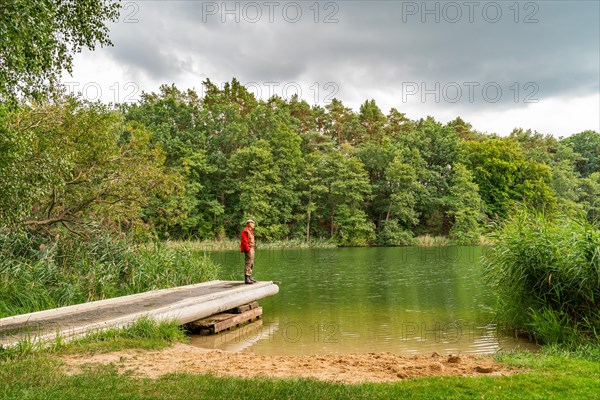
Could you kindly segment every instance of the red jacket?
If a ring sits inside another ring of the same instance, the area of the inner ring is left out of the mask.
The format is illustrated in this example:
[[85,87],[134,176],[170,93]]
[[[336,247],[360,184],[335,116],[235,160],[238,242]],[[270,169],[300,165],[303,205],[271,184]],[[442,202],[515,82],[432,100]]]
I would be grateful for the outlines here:
[[242,230],[241,238],[240,251],[243,252],[249,252],[252,247],[253,249],[254,245],[254,235],[250,227],[245,227],[243,231]]

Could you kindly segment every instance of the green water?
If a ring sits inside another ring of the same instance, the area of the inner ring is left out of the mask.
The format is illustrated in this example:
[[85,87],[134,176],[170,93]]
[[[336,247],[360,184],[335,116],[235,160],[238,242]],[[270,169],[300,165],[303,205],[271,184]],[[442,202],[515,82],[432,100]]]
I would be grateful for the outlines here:
[[[210,337],[194,336],[191,343],[204,347],[238,351],[250,351],[261,354],[324,354],[390,352],[401,354],[426,354],[436,351],[441,354],[472,353],[493,353],[501,349],[531,346],[526,343],[498,334],[494,322],[494,296],[486,285],[482,273],[480,258],[485,247],[408,247],[404,248],[377,248],[257,250],[254,272],[255,279],[281,281],[279,294],[260,301],[263,311],[263,319],[244,328]],[[211,257],[223,266],[220,279],[241,280],[243,276],[243,256],[238,252],[212,252]]]

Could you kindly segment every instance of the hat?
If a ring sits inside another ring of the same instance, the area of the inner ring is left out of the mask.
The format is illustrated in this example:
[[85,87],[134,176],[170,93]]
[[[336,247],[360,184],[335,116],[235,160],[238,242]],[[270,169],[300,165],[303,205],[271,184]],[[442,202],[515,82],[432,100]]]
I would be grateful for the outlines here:
[[246,225],[250,223],[254,223],[256,222],[251,219],[249,219],[246,221]]

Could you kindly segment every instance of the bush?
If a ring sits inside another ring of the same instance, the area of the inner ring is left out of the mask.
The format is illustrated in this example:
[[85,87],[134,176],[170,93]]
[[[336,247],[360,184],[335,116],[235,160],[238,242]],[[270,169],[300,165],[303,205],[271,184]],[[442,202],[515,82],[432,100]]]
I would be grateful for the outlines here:
[[415,239],[413,234],[410,230],[404,229],[399,225],[397,220],[381,221],[382,228],[377,236],[377,245],[382,246],[408,246],[415,243]]
[[499,294],[503,322],[507,323],[509,328],[520,330],[542,343],[576,345],[580,343],[600,343],[600,231],[583,217],[572,219],[565,217],[548,217],[543,214],[520,210],[502,224],[493,236],[495,244],[487,253],[484,262],[487,275]]

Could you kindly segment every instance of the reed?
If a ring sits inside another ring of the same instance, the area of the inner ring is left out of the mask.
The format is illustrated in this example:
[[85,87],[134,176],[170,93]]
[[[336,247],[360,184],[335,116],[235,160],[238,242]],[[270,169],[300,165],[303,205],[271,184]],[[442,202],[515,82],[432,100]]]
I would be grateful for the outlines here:
[[216,278],[218,266],[202,253],[183,250],[174,250],[159,243],[148,246],[138,246],[126,240],[101,232],[91,240],[83,240],[73,237],[55,237],[51,241],[45,236],[24,232],[16,233],[0,233],[0,317],[25,313],[152,290],[202,282]]
[[509,328],[528,335],[542,344],[564,344],[568,346],[578,346],[584,343],[600,343],[600,230],[582,217],[547,216],[542,213],[528,210],[519,210],[501,224],[492,236],[494,244],[486,253],[484,264],[487,276],[499,294],[500,314],[502,321]]
[[[224,240],[184,241],[167,241],[163,244],[170,248],[178,250],[195,251],[221,251],[226,250],[239,251],[240,245],[239,240],[229,239]],[[337,248],[337,243],[331,240],[317,238],[307,242],[306,240],[298,239],[283,240],[268,242],[258,240],[256,244],[257,249],[262,250],[266,250],[292,248],[297,249],[320,248]]]

